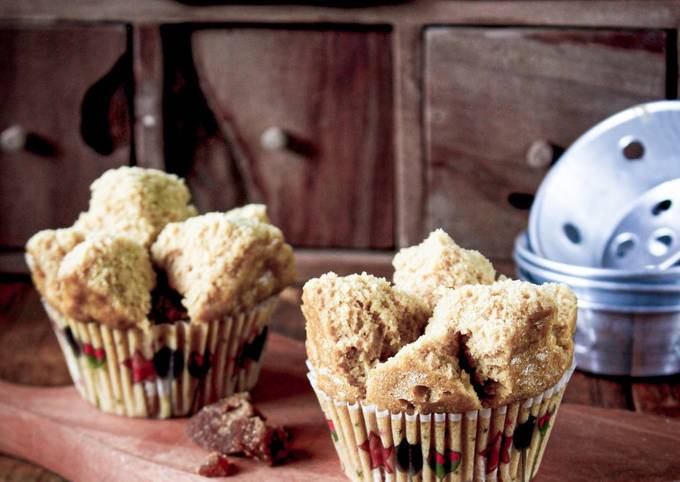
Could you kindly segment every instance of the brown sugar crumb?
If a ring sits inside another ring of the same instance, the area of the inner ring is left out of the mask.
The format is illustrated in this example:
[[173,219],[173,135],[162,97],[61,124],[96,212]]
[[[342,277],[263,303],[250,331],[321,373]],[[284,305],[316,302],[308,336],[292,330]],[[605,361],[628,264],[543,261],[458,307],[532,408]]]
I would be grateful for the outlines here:
[[227,456],[218,452],[212,452],[201,466],[198,468],[197,473],[202,476],[209,477],[227,477],[234,474],[236,471],[235,465],[230,462]]
[[426,306],[416,298],[392,286],[387,280],[366,274],[341,277],[332,272],[306,282],[303,289],[302,308],[306,321],[306,347],[309,360],[315,368],[317,383],[322,390],[334,398],[353,402],[364,397],[366,374],[377,363],[395,355],[401,347],[417,339],[422,333],[430,313]]
[[432,310],[441,296],[440,288],[455,288],[468,284],[490,284],[494,282],[495,276],[495,271],[490,261],[477,251],[460,248],[442,229],[436,229],[421,244],[400,250],[393,259],[393,265],[395,269],[393,280],[396,286],[422,298]]
[[252,404],[248,393],[243,392],[232,395],[214,404],[206,406],[191,418],[187,425],[187,433],[191,439],[201,447],[224,454],[242,454],[253,459],[266,462],[272,465],[284,459],[289,454],[290,437],[287,431],[282,427],[273,427],[265,423],[265,419]]

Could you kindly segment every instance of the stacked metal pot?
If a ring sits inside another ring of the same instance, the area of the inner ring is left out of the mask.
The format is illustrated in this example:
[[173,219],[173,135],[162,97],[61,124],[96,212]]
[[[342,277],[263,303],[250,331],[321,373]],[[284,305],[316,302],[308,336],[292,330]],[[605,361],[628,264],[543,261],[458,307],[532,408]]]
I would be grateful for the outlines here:
[[680,372],[680,101],[660,101],[636,106],[612,116],[589,130],[567,150],[543,181],[532,206],[528,232],[520,235],[516,241],[514,254],[520,278],[538,283],[559,282],[568,284],[578,296],[579,304],[575,356],[579,368],[599,374],[642,376],[663,375]]

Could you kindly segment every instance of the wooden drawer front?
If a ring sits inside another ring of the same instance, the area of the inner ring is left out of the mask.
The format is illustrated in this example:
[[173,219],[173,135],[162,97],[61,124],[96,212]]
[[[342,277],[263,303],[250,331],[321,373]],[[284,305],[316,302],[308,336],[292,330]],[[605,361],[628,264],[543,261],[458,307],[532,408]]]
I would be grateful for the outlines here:
[[[512,208],[507,200],[510,192],[534,193],[547,169],[529,167],[526,158],[527,149],[536,140],[547,140],[559,146],[568,146],[589,127],[613,113],[640,102],[665,97],[667,37],[663,31],[630,31],[454,28],[437,27],[427,29],[425,36],[425,115],[428,171],[427,228],[444,227],[463,246],[474,248],[493,258],[510,258],[514,237],[527,226],[527,212]],[[676,92],[672,85],[668,92]]]
[[126,50],[126,27],[109,25],[93,27],[58,27],[36,26],[14,28],[0,27],[0,85],[3,89],[0,104],[0,131],[19,125],[28,134],[26,148],[0,149],[0,245],[17,248],[23,246],[28,237],[40,229],[72,225],[80,210],[86,210],[89,197],[88,185],[106,169],[129,162],[129,138],[127,100],[122,85],[126,60],[116,63]]
[[[192,39],[195,68],[208,104],[214,115],[221,135],[229,147],[227,157],[231,157],[236,173],[219,185],[195,169],[188,169],[189,182],[201,210],[225,209],[235,202],[233,193],[244,189],[242,201],[255,201],[268,203],[273,222],[282,228],[288,240],[298,246],[387,248],[393,246],[393,168],[391,53],[388,32],[243,28],[196,31]],[[263,146],[261,136],[270,127],[279,127],[291,139],[286,147],[270,150]],[[224,165],[227,161],[222,147],[222,155],[206,154],[194,162],[210,162]],[[225,171],[216,166],[203,165],[203,172]],[[199,145],[197,151],[211,150],[210,146]]]

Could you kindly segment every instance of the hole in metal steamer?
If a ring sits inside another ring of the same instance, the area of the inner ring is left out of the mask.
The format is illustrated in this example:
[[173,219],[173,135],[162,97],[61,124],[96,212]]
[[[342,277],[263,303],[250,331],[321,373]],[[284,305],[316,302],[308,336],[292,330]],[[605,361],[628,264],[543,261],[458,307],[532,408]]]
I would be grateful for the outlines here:
[[641,159],[644,155],[645,151],[644,145],[638,140],[631,137],[625,137],[620,140],[619,145],[625,158],[629,160],[637,160]]
[[674,232],[671,230],[666,228],[662,228],[655,231],[650,238],[648,245],[648,249],[651,254],[658,257],[666,255],[670,249],[674,242]]
[[574,244],[580,244],[582,239],[579,229],[574,225],[570,223],[566,223],[563,227],[563,230],[567,238]]
[[637,240],[634,234],[630,233],[622,233],[616,237],[615,242],[615,253],[616,257],[621,258],[626,257],[631,250],[636,246]]
[[670,209],[672,205],[672,201],[670,200],[665,200],[656,204],[652,209],[652,215],[657,216],[666,211]]

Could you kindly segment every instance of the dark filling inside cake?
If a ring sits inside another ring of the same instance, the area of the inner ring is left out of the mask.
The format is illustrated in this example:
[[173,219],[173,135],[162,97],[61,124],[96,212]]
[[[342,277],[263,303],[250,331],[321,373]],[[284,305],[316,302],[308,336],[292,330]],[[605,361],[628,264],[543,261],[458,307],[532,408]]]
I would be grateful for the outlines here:
[[188,314],[181,302],[183,297],[176,291],[169,286],[165,272],[156,269],[157,281],[156,286],[152,292],[152,307],[149,316],[150,320],[155,324],[168,324],[189,319]]

